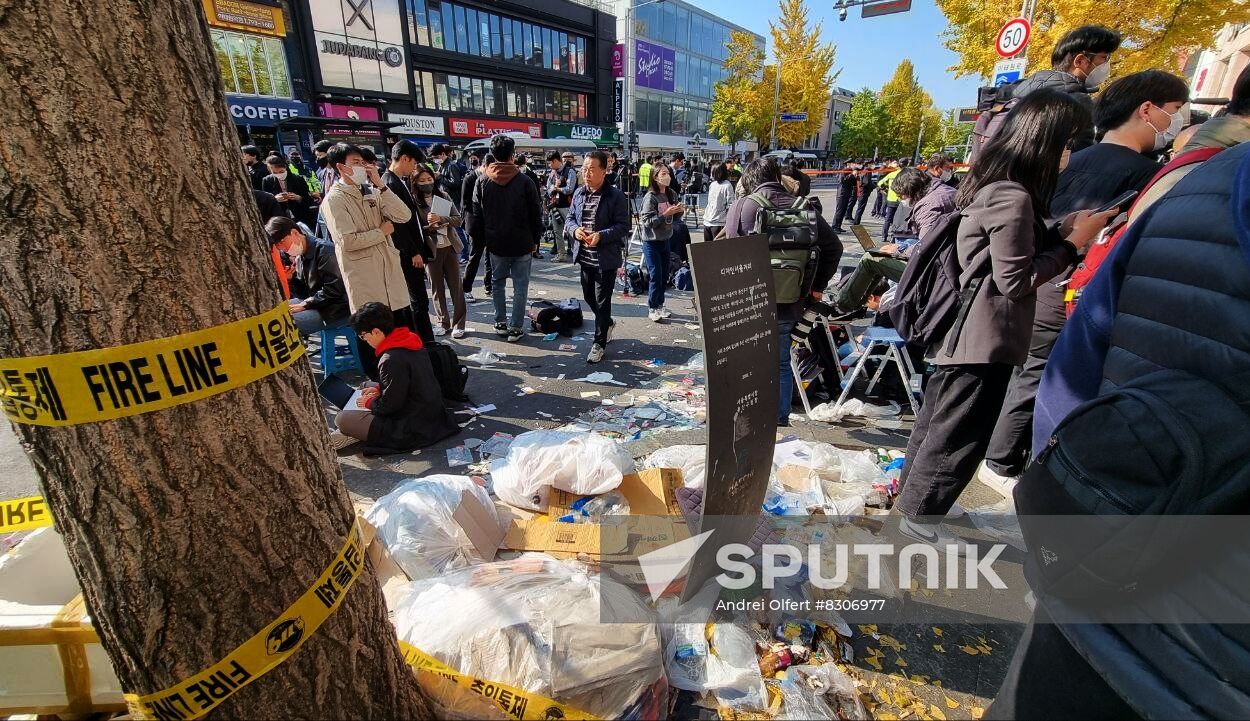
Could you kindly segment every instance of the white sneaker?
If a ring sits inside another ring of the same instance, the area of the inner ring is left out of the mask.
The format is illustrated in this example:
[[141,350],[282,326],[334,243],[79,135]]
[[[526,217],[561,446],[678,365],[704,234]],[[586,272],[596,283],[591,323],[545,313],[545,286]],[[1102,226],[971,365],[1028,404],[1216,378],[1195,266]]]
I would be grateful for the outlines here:
[[465,338],[466,334],[466,330],[461,328],[457,328],[451,334],[453,339],[461,339]]
[[477,302],[477,298],[471,293],[465,293],[464,296],[467,303],[473,303]]
[[668,319],[672,317],[672,312],[668,310],[662,306],[658,310],[657,308],[659,314],[662,319]]
[[441,337],[446,335],[448,333],[447,329],[440,327],[435,327],[433,330],[433,334],[437,337]]
[[596,343],[592,345],[592,346],[587,357],[587,362],[592,364],[602,361],[605,352],[604,347]]
[[337,430],[330,431],[330,437],[332,448],[336,451],[342,450],[359,442],[358,439],[348,436]]
[[1020,476],[1004,476],[990,469],[987,464],[983,461],[979,467],[976,476],[977,480],[981,482],[1006,498],[1011,498],[1013,489],[1020,479]]
[[663,317],[658,309],[649,309],[648,316],[649,320],[657,323],[663,320]]

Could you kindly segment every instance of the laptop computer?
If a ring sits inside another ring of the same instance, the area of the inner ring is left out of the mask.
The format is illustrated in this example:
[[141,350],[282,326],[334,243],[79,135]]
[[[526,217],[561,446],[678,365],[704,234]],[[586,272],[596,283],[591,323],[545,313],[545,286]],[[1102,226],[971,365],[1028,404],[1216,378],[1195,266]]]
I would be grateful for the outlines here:
[[329,402],[341,410],[346,408],[351,398],[356,392],[356,388],[337,376],[332,374],[326,377],[318,386],[318,393]]
[[852,224],[851,228],[852,232],[865,251],[871,251],[876,250],[876,243],[867,230],[865,226]]

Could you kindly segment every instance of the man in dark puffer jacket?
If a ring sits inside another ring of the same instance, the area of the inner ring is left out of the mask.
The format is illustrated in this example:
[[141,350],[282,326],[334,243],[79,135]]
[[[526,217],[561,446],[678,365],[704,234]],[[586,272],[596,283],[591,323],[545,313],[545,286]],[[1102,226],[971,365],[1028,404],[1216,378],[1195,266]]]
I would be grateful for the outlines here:
[[[1152,207],[1118,243],[1085,291],[1051,354],[1038,395],[1034,431],[1034,454],[1046,447],[1058,423],[1077,406],[1160,370],[1179,370],[1212,383],[1241,409],[1250,406],[1250,217],[1250,142],[1220,153],[1195,170]],[[1066,601],[1040,596],[1036,622],[1028,629],[988,718],[1072,717],[1250,718],[1250,625],[1157,623],[1123,624],[1047,624],[1045,619],[1067,611]],[[1219,571],[1201,566],[1210,556],[1206,549],[1193,548],[1193,577],[1171,589],[1166,598],[1184,607],[1196,592],[1229,595],[1225,602],[1243,608],[1249,599],[1236,597],[1237,589],[1210,583]],[[1203,437],[1205,457],[1242,455],[1241,469],[1250,464],[1249,447],[1213,446],[1216,436]],[[1107,456],[1143,455],[1151,450],[1140,447],[1105,448]],[[1227,513],[1242,513],[1248,499],[1229,498]]]

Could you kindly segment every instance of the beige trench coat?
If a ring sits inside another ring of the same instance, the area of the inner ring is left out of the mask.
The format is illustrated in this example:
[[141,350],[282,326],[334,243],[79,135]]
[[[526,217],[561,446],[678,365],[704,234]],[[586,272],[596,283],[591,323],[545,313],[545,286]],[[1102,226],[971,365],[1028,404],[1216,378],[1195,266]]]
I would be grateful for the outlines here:
[[402,268],[400,253],[389,237],[379,229],[385,219],[397,224],[410,220],[411,212],[405,202],[385,187],[373,189],[372,195],[363,197],[359,187],[338,181],[328,191],[322,203],[322,211],[332,238],[352,313],[368,302],[385,302],[393,311],[407,308],[411,302]]

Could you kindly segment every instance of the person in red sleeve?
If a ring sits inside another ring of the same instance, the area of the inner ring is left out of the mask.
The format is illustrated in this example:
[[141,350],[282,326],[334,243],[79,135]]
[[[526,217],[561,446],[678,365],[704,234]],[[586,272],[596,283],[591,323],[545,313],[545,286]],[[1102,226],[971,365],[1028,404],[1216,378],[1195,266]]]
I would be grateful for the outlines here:
[[[364,454],[371,455],[405,452],[430,445],[457,433],[459,429],[451,413],[446,407],[431,362],[420,338],[406,326],[396,326],[392,310],[383,303],[371,302],[365,304],[352,315],[350,322],[353,331],[374,350],[379,359],[379,385],[364,387],[354,408],[343,409],[336,417],[335,423],[341,435],[365,442]],[[338,439],[334,439],[336,447],[343,447]]]

